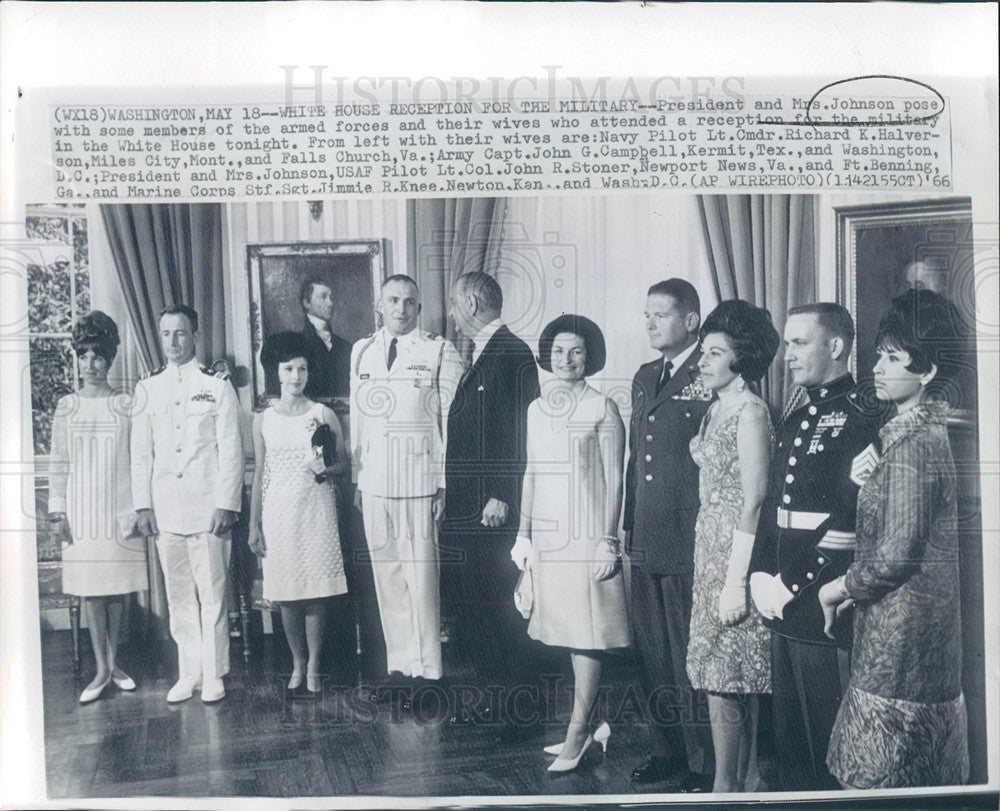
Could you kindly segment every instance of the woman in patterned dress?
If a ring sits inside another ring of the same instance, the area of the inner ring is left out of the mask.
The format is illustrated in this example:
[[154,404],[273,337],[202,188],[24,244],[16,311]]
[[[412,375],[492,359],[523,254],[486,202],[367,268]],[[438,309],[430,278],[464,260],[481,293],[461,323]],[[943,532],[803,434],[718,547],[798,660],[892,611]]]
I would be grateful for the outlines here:
[[548,769],[553,773],[572,771],[595,739],[605,748],[610,731],[606,724],[591,732],[591,717],[598,690],[604,652],[630,644],[617,528],[621,511],[625,430],[615,403],[587,384],[586,378],[604,367],[606,353],[603,335],[596,324],[582,316],[564,315],[545,326],[539,340],[539,365],[554,375],[527,413],[527,467],[523,481],[520,524],[512,556],[522,569],[527,561],[532,570],[533,600],[527,634],[543,643],[569,649],[574,676],[574,702],[564,744],[545,750],[559,755]]
[[700,331],[702,354],[699,364],[702,382],[718,396],[702,420],[700,432],[691,442],[691,454],[700,469],[699,486],[700,507],[696,523],[692,615],[686,668],[693,687],[707,691],[716,767],[713,792],[753,791],[759,788],[756,748],[758,694],[770,692],[769,636],[748,597],[747,572],[761,506],[766,492],[773,433],[766,404],[748,388],[764,376],[776,353],[780,340],[767,311],[740,300],[723,301],[706,319]]
[[63,591],[81,596],[97,667],[96,675],[79,697],[83,705],[98,698],[111,680],[121,690],[136,690],[136,683],[116,665],[116,657],[119,635],[127,594],[147,588],[145,539],[126,537],[121,528],[131,514],[129,443],[129,423],[124,396],[108,384],[108,371],[116,356],[119,339],[117,324],[102,311],[92,311],[73,325],[72,340],[82,382],[81,390],[60,399],[55,413],[52,438],[48,515],[54,532],[66,545],[62,556]]
[[[329,597],[346,593],[347,587],[339,539],[335,486],[332,477],[347,469],[348,461],[339,422],[332,409],[303,395],[308,377],[308,346],[298,333],[281,333],[266,340],[260,356],[263,367],[276,369],[281,394],[279,400],[254,418],[255,473],[252,490],[249,546],[263,561],[263,598],[281,603],[282,624],[292,653],[293,667],[287,689],[300,692],[304,680],[308,695],[321,691],[319,668]],[[328,447],[325,459],[318,438],[325,433],[336,446],[332,456]]]
[[956,528],[956,475],[946,426],[948,407],[939,397],[949,389],[948,351],[955,348],[955,313],[946,300],[929,290],[912,290],[894,300],[880,323],[876,340],[879,358],[874,368],[877,398],[895,403],[897,413],[880,431],[881,457],[858,493],[856,558],[844,576],[825,585],[818,594],[826,616],[827,634],[841,609],[856,602],[850,682],[833,728],[826,764],[845,788],[868,789],[962,784],[969,772],[966,710],[961,687],[961,643],[958,546]]

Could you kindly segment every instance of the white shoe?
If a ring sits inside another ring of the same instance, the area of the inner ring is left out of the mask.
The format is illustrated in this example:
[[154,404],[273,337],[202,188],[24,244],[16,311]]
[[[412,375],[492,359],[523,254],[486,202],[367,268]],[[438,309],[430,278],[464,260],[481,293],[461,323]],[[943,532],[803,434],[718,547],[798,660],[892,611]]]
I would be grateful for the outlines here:
[[[603,750],[606,754],[608,742],[611,734],[611,728],[605,720],[593,733],[593,741],[601,746]],[[543,751],[547,754],[558,755],[561,753],[564,743],[559,743],[544,747]]]
[[92,688],[88,688],[83,691],[79,697],[79,704],[88,704],[96,700],[100,697],[107,686],[110,682],[110,677],[106,680],[103,683]]
[[565,759],[561,755],[549,766],[547,770],[551,775],[565,773],[575,771],[581,760],[590,747],[593,741],[592,735],[588,735],[580,751],[575,758]]
[[128,692],[135,691],[137,688],[135,681],[129,676],[123,672],[123,678],[117,678],[112,676],[111,680],[120,690]]
[[169,690],[166,699],[168,703],[179,703],[187,700],[191,698],[194,691],[201,686],[201,680],[181,679]]
[[225,698],[225,690],[222,678],[206,679],[201,690],[201,698],[203,703],[210,704],[220,701]]

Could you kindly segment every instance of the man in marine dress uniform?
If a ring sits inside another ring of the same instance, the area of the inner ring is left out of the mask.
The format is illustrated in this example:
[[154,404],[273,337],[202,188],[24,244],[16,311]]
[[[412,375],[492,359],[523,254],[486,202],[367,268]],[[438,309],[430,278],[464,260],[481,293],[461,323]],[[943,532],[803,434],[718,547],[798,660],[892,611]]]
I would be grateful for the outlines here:
[[229,670],[229,632],[226,605],[226,583],[230,552],[230,529],[239,517],[244,475],[244,462],[235,391],[226,376],[217,376],[199,364],[194,354],[198,325],[197,312],[182,304],[165,308],[159,322],[161,344],[168,363],[137,383],[131,439],[132,489],[136,515],[134,528],[140,535],[158,535],[156,543],[165,582],[171,634],[178,646],[179,678],[166,697],[171,704],[189,699],[200,684],[202,701],[210,704],[225,697],[222,678]]
[[631,609],[633,636],[650,717],[651,756],[631,774],[633,782],[640,785],[670,780],[676,790],[697,792],[710,788],[713,752],[704,698],[692,689],[685,670],[692,602],[695,523],[699,507],[698,468],[689,454],[689,443],[698,431],[713,395],[701,385],[698,367],[700,352],[697,343],[701,305],[693,285],[676,277],[653,285],[648,291],[645,318],[650,345],[663,356],[640,367],[633,380],[624,515],[632,570]]
[[812,790],[840,788],[825,766],[827,747],[848,674],[848,655],[851,635],[849,614],[835,624],[836,644],[823,634],[824,618],[817,594],[822,585],[844,574],[853,559],[857,492],[878,457],[876,442],[881,421],[875,400],[862,397],[846,365],[854,336],[853,320],[844,308],[834,303],[818,303],[790,309],[784,332],[785,356],[794,383],[804,387],[809,400],[785,416],[769,477],[769,493],[763,505],[749,571],[752,599],[772,632],[771,649],[775,737],[782,779],[786,790]]
[[450,342],[415,329],[421,308],[417,283],[407,275],[393,275],[383,283],[377,307],[384,324],[376,333],[355,343],[351,357],[350,421],[354,470],[370,554],[390,673],[418,679],[441,679],[442,673],[440,626],[439,563],[436,540],[436,524],[443,516],[445,493],[444,466],[448,411],[462,373],[461,359]]

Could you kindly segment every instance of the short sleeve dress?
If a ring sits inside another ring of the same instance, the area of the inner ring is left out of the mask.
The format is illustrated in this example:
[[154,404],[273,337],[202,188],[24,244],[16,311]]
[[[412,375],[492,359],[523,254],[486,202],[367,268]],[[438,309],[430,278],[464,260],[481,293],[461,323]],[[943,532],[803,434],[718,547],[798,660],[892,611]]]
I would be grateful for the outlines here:
[[[708,435],[705,431],[711,411],[703,419],[700,432],[690,443],[692,457],[699,466],[699,489],[701,506],[696,520],[692,611],[687,661],[687,672],[693,688],[720,693],[771,693],[770,652],[770,636],[751,601],[748,615],[736,625],[724,626],[719,619],[718,606],[732,548],[732,536],[743,508],[743,492],[737,445],[737,432],[740,413],[747,408],[768,409],[757,397],[748,397],[740,409]],[[774,438],[768,417],[771,445]]]
[[117,595],[148,589],[146,539],[123,536],[122,525],[132,511],[129,447],[129,418],[130,398],[125,393],[93,398],[71,393],[60,400],[55,411],[50,456],[49,512],[66,512],[73,542],[62,554],[62,580],[64,593],[87,597]]
[[611,453],[610,420],[621,418],[609,410],[608,399],[588,385],[579,397],[568,395],[562,399],[539,397],[529,407],[527,417],[527,452],[529,469],[534,475],[534,494],[531,514],[532,540],[537,559],[533,568],[533,607],[528,626],[528,635],[546,644],[584,650],[599,650],[628,647],[629,637],[623,576],[620,569],[609,579],[598,582],[592,576],[593,553],[606,528],[608,496],[604,473],[604,454]]
[[312,449],[311,441],[314,431],[323,421],[323,403],[315,403],[304,414],[293,416],[280,415],[271,407],[264,412],[261,427],[266,453],[262,484],[262,528],[266,545],[266,554],[262,561],[264,598],[273,601],[291,601],[322,598],[347,593],[347,586],[339,537],[335,484],[329,480],[317,484],[314,474],[305,466]]

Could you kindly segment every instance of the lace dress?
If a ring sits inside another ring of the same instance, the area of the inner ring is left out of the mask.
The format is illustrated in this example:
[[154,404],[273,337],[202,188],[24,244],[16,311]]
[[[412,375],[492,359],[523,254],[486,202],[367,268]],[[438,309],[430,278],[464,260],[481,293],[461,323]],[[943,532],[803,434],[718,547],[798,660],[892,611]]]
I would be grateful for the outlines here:
[[[746,401],[737,411],[708,435],[704,432],[712,410],[703,419],[700,433],[690,443],[692,457],[700,468],[699,489],[701,506],[696,520],[692,612],[686,671],[694,688],[721,693],[771,693],[769,632],[764,628],[760,616],[749,600],[749,614],[735,626],[723,626],[718,617],[719,599],[726,576],[732,545],[732,536],[743,507],[743,494],[737,447],[737,431],[740,413],[747,407],[766,409],[762,401],[755,398]],[[773,446],[773,430],[769,438]]]
[[320,598],[346,593],[347,585],[339,539],[335,485],[329,480],[317,484],[313,473],[305,467],[314,430],[322,422],[323,404],[317,403],[302,415],[292,416],[279,415],[273,407],[264,412],[261,428],[266,452],[262,486],[262,527],[266,545],[266,554],[262,561],[263,575],[263,598],[275,601],[289,601]]

